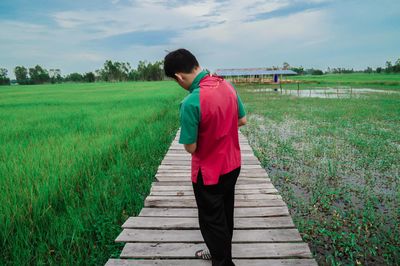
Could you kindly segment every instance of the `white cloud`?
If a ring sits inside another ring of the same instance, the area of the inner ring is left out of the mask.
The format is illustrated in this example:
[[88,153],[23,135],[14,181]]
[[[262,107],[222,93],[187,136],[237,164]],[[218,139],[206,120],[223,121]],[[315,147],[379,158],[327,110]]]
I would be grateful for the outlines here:
[[[345,51],[349,46],[356,47],[361,44],[367,47],[371,41],[365,41],[380,33],[390,37],[382,36],[379,41],[391,40],[394,44],[399,39],[392,29],[356,34],[361,31],[352,27],[357,18],[369,16],[369,21],[377,18],[384,20],[386,16],[377,16],[380,7],[379,3],[363,5],[362,14],[352,11],[341,21],[343,11],[348,7],[336,1],[324,0],[243,0],[221,1],[214,0],[194,1],[122,0],[108,0],[112,5],[107,8],[67,10],[47,14],[53,23],[34,24],[14,20],[0,21],[0,47],[2,51],[0,62],[11,70],[16,64],[32,65],[37,63],[63,69],[65,73],[73,71],[86,71],[93,70],[101,66],[105,59],[129,61],[134,65],[139,60],[156,60],[162,58],[165,54],[164,50],[185,47],[193,51],[202,63],[209,68],[281,65],[284,60],[294,64],[322,67],[336,60],[360,60],[360,50],[357,59]],[[129,43],[124,45],[114,44],[107,46],[100,40],[136,31],[177,32],[168,39],[168,45],[142,45]],[[378,53],[364,58],[364,64],[374,65],[369,59],[377,61]],[[385,52],[384,57],[400,49],[376,49]],[[260,19],[257,15],[272,12],[268,19]],[[300,10],[303,3],[306,10]],[[317,8],[307,9],[315,4]],[[386,60],[391,58],[382,58],[382,64]],[[291,11],[293,6],[300,7]],[[287,12],[278,12],[286,8]],[[280,14],[274,16],[274,10]],[[331,51],[336,51],[336,56]]]

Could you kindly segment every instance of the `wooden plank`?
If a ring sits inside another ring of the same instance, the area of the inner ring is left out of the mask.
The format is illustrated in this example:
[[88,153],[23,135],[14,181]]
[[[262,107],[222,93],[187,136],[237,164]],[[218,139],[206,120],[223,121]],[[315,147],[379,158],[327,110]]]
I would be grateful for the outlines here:
[[[152,185],[151,190],[154,191],[173,191],[178,190],[193,191],[193,187],[191,183],[187,182],[186,184],[182,184],[182,182],[170,182],[173,183],[170,187],[164,184],[168,182],[153,182]],[[258,189],[268,189],[275,188],[272,183],[263,183],[259,184],[236,184],[235,188],[236,192],[238,190],[246,190],[251,189],[249,190]]]
[[[178,164],[184,166],[191,166],[191,161],[189,160],[184,159],[180,160],[174,159],[166,159],[168,160],[163,160],[161,163],[161,165],[176,165]],[[255,160],[242,160],[242,165],[255,165],[260,166],[260,162],[259,162]]]
[[[271,181],[269,178],[265,177],[253,177],[239,176],[237,183],[238,182],[251,184],[254,183],[270,183]],[[184,177],[180,177],[164,175],[157,175],[156,179],[160,182],[163,182],[188,181],[186,182],[191,181],[191,177],[189,176]]]
[[[290,215],[286,206],[279,206],[277,207],[252,207],[234,208],[234,214],[235,218],[238,217],[264,217],[281,216]],[[139,216],[144,217],[198,217],[198,212],[197,208],[148,208],[144,207],[140,212]]]
[[[192,186],[192,183],[190,177],[187,177],[186,181],[183,177],[181,181],[157,181],[152,183],[157,183],[156,187],[157,186],[174,186],[172,187],[181,186]],[[268,182],[251,181],[243,180],[239,178],[237,181],[235,188],[245,185],[254,185],[259,187],[260,188],[271,188],[273,187],[272,183]]]
[[[180,158],[184,158],[191,159],[191,155],[184,151],[180,152],[176,151],[168,151],[164,158],[173,158],[177,157]],[[242,152],[241,155],[242,159],[245,158],[256,158],[254,154],[251,152]]]
[[[196,217],[130,217],[122,226],[123,228],[150,229],[150,228],[157,229],[199,229],[198,218]],[[293,228],[294,225],[290,216],[280,216],[278,217],[262,217],[244,218],[240,217],[235,219],[235,229],[263,229],[286,228]]]
[[[150,195],[157,195],[161,196],[161,195],[165,196],[172,195],[170,196],[183,195],[194,195],[194,192],[191,190],[182,190],[162,191],[154,191],[152,189]],[[244,194],[275,194],[279,192],[274,188],[270,188],[272,189],[263,189],[243,190],[238,190],[240,189],[235,190],[235,195]]]
[[[109,259],[106,264],[106,266],[130,266],[134,265],[143,266],[152,266],[156,265],[161,266],[188,266],[186,265],[195,266],[210,266],[210,261],[195,259],[161,259],[150,260],[116,259]],[[316,260],[312,259],[232,259],[236,266],[294,266],[317,266]]]
[[[244,176],[239,176],[239,177],[236,184],[254,184],[267,183],[271,183],[271,181],[269,177],[263,176],[253,177],[255,176],[250,176],[242,175]],[[157,182],[175,182],[174,186],[175,184],[176,186],[176,182],[188,182],[187,186],[188,185],[191,185],[191,177],[189,173],[187,175],[183,176],[173,176],[159,175],[158,174],[156,178]]]
[[[181,147],[182,145],[180,144],[178,145],[171,145],[169,149],[170,152],[171,150],[177,152],[182,151],[184,153],[183,147]],[[246,145],[241,145],[240,150],[241,148],[241,151],[247,152],[245,151],[251,152],[253,151],[251,147],[247,147]]]
[[[183,150],[181,151],[173,150],[175,151],[170,150],[172,151],[168,151],[164,158],[168,158],[179,157],[191,159],[191,155]],[[245,151],[247,152],[241,152],[241,158],[256,158],[256,157],[253,152],[249,151]]]
[[[188,174],[186,173],[191,173],[191,170],[189,166],[187,169],[160,169],[156,172],[158,173],[171,174],[177,173],[175,174],[183,173]],[[262,174],[266,175],[268,173],[261,167],[257,169],[241,169],[240,174],[240,175],[245,174]]]
[[[169,175],[167,176],[174,177],[189,177],[191,176],[191,172],[189,171],[183,171],[175,172],[177,171],[172,172],[168,171],[158,171],[155,176],[155,177],[164,176]],[[265,177],[263,178],[268,178],[268,176],[267,172],[263,171],[265,172],[258,171],[260,172],[241,172],[239,178],[242,177],[260,178]]]
[[[278,199],[282,199],[281,195],[275,194],[248,194],[250,195],[245,194],[241,194],[239,195],[235,195],[235,199],[238,200],[265,200]],[[186,195],[168,196],[164,196],[150,195],[145,199],[148,200],[166,200],[164,201],[173,200],[194,200],[195,198],[194,196],[190,195]]]
[[[194,199],[175,199],[177,200],[172,199],[164,200],[166,199],[161,200],[157,199],[150,199],[146,198],[144,206],[147,207],[171,207],[192,208],[197,207],[196,203]],[[235,207],[261,207],[280,206],[284,206],[286,205],[284,201],[280,199],[258,200],[239,200],[235,199]]]
[[[312,258],[308,245],[304,243],[232,243],[232,257],[235,258],[307,258]],[[193,258],[196,251],[205,247],[203,243],[156,243],[158,244],[150,243],[127,243],[123,249],[120,257],[125,258]]]
[[[193,243],[203,243],[204,240],[201,234],[200,230],[163,230],[141,229],[124,229],[116,239],[115,242],[148,242]],[[268,242],[297,242],[302,241],[301,237],[297,230],[298,229],[271,229],[265,230],[256,229],[252,230],[234,230],[232,242],[235,243]]]
[[[186,170],[190,171],[191,170],[191,166],[189,165],[162,165],[162,164],[157,168],[160,170],[181,170],[185,171]],[[242,165],[241,167],[241,171],[243,171],[250,170],[248,171],[255,170],[261,170],[265,171],[259,164],[257,165]]]
[[[170,163],[168,164],[175,163],[175,165],[180,164],[178,165],[185,164],[189,164],[189,166],[191,162],[191,158],[190,157],[176,156],[172,156],[166,155],[162,161],[162,165],[165,161],[166,162]],[[242,161],[241,159],[242,164],[251,163],[258,163],[256,164],[260,165],[262,164],[253,156],[249,156],[247,157],[242,157]]]
[[[172,150],[185,152],[182,144],[177,144],[174,143],[170,146],[169,150]],[[240,146],[240,150],[243,151],[252,151],[252,149],[249,145],[243,144],[241,145]]]

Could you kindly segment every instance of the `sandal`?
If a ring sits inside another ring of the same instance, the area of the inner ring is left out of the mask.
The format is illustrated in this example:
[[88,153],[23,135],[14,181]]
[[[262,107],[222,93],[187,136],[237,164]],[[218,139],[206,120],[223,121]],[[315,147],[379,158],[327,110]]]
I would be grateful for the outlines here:
[[195,257],[201,259],[205,260],[209,260],[211,259],[211,255],[208,249],[201,249],[203,250],[199,250],[195,252]]

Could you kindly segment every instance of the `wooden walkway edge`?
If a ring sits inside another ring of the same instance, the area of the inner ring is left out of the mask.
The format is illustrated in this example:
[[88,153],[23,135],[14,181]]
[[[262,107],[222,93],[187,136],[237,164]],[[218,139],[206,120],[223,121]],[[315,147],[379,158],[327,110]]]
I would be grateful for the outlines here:
[[[106,266],[128,265],[211,265],[211,261],[198,260],[194,256],[195,251],[205,247],[198,225],[197,210],[190,178],[190,155],[185,152],[182,145],[178,144],[179,130],[177,135],[158,169],[156,180],[152,185],[151,192],[145,201],[145,205],[138,217],[130,217],[122,226],[123,230],[115,241],[126,243],[118,259],[109,259]],[[304,243],[290,216],[286,205],[271,182],[266,172],[261,166],[244,136],[239,134],[242,157],[242,169],[236,185],[235,208],[235,225],[232,248],[233,260],[236,265],[269,265],[273,266],[292,265],[317,265],[311,253],[308,245]]]

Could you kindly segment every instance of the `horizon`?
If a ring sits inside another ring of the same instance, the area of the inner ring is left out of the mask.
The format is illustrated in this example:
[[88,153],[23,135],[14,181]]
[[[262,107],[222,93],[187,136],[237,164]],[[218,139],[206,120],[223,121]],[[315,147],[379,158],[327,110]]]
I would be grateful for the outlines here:
[[400,36],[398,32],[400,28],[400,2],[387,0],[378,2],[357,0],[349,2],[325,0],[283,1],[191,1],[152,1],[118,0],[102,1],[96,0],[80,3],[61,0],[48,3],[42,0],[32,2],[24,0],[0,2],[0,28],[2,32],[0,39],[0,66],[8,69],[8,77],[14,78],[14,67],[20,65],[30,68],[38,64],[47,69],[60,69],[63,76],[73,72],[92,72],[102,67],[105,60],[129,62],[135,69],[139,61],[152,62],[162,60],[167,51],[183,47],[193,52],[203,67],[214,71],[219,68],[247,68],[280,66],[287,61],[291,66],[320,69],[326,71],[328,67],[361,70],[371,67],[384,67],[386,61],[395,62],[400,56]]

